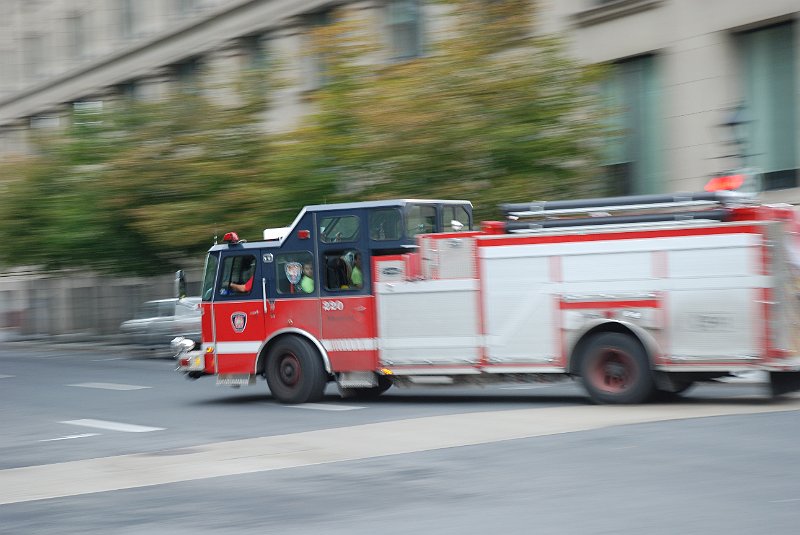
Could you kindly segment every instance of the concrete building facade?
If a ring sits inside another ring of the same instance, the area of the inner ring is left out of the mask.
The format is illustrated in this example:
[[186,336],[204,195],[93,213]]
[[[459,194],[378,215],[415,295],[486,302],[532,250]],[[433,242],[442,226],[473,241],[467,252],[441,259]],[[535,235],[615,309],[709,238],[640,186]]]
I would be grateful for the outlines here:
[[[746,0],[572,0],[548,2],[545,26],[568,34],[574,54],[587,63],[607,63],[611,65],[610,95],[623,109],[620,125],[626,132],[609,156],[609,166],[618,169],[626,190],[638,192],[684,191],[700,189],[710,175],[745,165],[762,170],[766,199],[777,202],[800,203],[800,134],[800,47],[800,4],[792,0],[765,0],[757,3]],[[730,155],[745,154],[745,161]],[[740,122],[736,127],[720,126]],[[742,144],[731,143],[737,137]]]
[[[607,166],[610,190],[621,194],[700,190],[710,175],[745,165],[762,169],[768,200],[800,203],[800,27],[800,6],[793,0],[540,0],[539,31],[560,33],[567,39],[571,53],[584,62],[608,64],[610,76],[602,89],[618,112],[614,119],[621,135],[608,143]],[[329,9],[343,3],[370,18],[386,46],[380,61],[422,55],[434,29],[440,28],[442,6],[419,0],[0,0],[0,154],[26,151],[31,129],[58,127],[74,104],[84,105],[126,95],[136,98],[156,98],[175,84],[200,72],[222,75],[247,66],[267,65],[265,58],[276,54],[288,63],[292,83],[271,97],[278,104],[266,122],[269,129],[289,129],[307,109],[306,95],[319,83],[314,64],[305,53],[309,29],[326,22]],[[722,128],[722,123],[740,123],[734,128]],[[730,143],[737,136],[743,144]]]

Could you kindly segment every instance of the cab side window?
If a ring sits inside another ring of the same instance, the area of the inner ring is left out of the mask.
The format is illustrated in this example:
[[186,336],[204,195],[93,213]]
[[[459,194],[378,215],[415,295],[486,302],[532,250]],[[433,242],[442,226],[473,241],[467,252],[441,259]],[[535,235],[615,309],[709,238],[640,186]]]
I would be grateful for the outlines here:
[[364,273],[362,263],[361,252],[355,249],[346,249],[338,251],[328,251],[324,256],[324,260],[325,272],[323,276],[325,289],[329,291],[339,291],[358,290],[364,287]]
[[320,240],[324,243],[352,242],[358,240],[359,230],[359,216],[347,215],[345,216],[336,216],[326,217],[321,219],[319,232]]
[[412,237],[420,234],[431,233],[435,231],[436,215],[436,207],[428,205],[409,205],[407,215],[407,236]]
[[256,258],[252,255],[241,255],[237,256],[229,256],[223,260],[219,291],[220,295],[248,295],[252,293],[256,263]]
[[444,205],[442,212],[442,223],[441,227],[444,232],[455,231],[467,231],[471,230],[471,222],[469,213],[463,205]]
[[369,229],[370,239],[378,241],[397,240],[402,239],[402,216],[400,210],[396,208],[381,208],[370,211],[369,216]]
[[277,289],[277,293],[283,296],[290,295],[296,295],[300,296],[314,294],[316,287],[316,277],[314,273],[313,258],[312,253],[303,251],[305,252],[294,252],[278,254],[275,258]]

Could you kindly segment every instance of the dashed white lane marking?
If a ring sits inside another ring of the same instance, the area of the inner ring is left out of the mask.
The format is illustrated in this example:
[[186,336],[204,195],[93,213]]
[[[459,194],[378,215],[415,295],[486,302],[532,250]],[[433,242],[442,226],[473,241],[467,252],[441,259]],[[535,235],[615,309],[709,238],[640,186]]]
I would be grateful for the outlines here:
[[89,388],[124,391],[131,390],[147,389],[152,387],[146,386],[133,385],[110,383],[102,383],[91,382],[87,383],[71,384],[66,386]]
[[48,439],[44,439],[38,441],[40,442],[44,442],[57,441],[75,439],[95,436],[99,436],[99,433],[84,433],[86,434],[71,435]]
[[624,406],[591,406],[539,408],[459,414],[382,422],[362,425],[216,443],[195,447],[166,456],[145,453],[0,470],[0,504],[7,504],[235,475],[428,451],[644,423],[728,415],[796,411],[800,410],[800,400],[765,403],[761,398],[750,405],[741,402],[725,403]]
[[116,357],[114,358],[94,359],[92,359],[92,362],[115,361],[116,360],[123,360],[123,358],[121,357]]
[[796,502],[800,501],[800,498],[796,498],[792,499],[774,500],[773,500],[768,503],[787,503]]
[[286,408],[317,410],[328,411],[346,411],[353,410],[364,409],[367,407],[359,406],[326,404],[320,403],[304,403],[306,404],[292,405],[285,405]]
[[126,432],[140,433],[164,430],[164,428],[156,427],[152,427],[108,421],[91,419],[78,419],[80,420],[63,421],[59,423],[95,428]]
[[12,375],[6,375],[0,374],[0,379],[8,378],[12,378],[16,376]]

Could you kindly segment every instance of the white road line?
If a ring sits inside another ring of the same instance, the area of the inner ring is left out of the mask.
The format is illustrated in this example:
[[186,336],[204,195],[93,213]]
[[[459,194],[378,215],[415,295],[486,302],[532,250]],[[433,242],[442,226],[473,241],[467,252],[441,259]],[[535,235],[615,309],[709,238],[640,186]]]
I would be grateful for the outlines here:
[[353,410],[364,409],[367,407],[359,406],[350,406],[329,404],[317,403],[304,403],[306,404],[292,405],[284,405],[287,408],[317,410],[328,411],[346,411]]
[[123,358],[121,357],[116,357],[114,358],[96,359],[92,359],[92,362],[113,361],[118,360],[123,360]]
[[800,501],[800,498],[796,498],[792,499],[774,500],[773,500],[768,503],[787,503],[796,502]]
[[38,441],[41,442],[58,441],[65,440],[95,436],[99,436],[99,433],[84,433],[86,434],[71,435],[60,437],[48,439],[43,439]]
[[524,385],[512,386],[500,387],[501,389],[506,390],[530,390],[537,389],[546,388],[554,386],[553,384],[546,384],[544,385]]
[[132,390],[147,389],[152,387],[146,386],[133,385],[110,383],[99,383],[92,382],[88,383],[71,384],[66,386],[88,388],[112,390],[123,391]]
[[0,505],[181,482],[277,470],[482,444],[652,422],[741,414],[767,413],[800,410],[800,400],[791,400],[767,404],[760,400],[754,404],[734,403],[682,404],[627,406],[591,406],[539,408],[459,414],[400,420],[216,443],[191,448],[189,452],[166,456],[155,456],[147,453],[98,458],[0,470]]
[[0,379],[7,378],[12,378],[16,376],[12,375],[4,375],[0,374]]
[[63,421],[59,423],[74,425],[103,429],[127,432],[140,433],[164,430],[164,428],[156,427],[150,427],[109,421],[90,419],[78,419],[80,420]]

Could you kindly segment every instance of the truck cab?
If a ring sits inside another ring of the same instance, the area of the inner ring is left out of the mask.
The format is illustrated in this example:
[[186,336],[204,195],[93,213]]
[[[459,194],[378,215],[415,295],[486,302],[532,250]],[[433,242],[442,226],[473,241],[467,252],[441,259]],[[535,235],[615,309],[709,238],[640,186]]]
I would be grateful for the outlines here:
[[[267,376],[273,393],[285,391],[287,401],[300,380],[297,351],[285,351],[275,357],[275,344],[290,337],[309,345],[321,355],[322,375],[328,380],[333,373],[372,369],[377,364],[375,300],[373,288],[372,257],[405,254],[417,250],[417,236],[426,233],[471,231],[473,227],[472,206],[467,200],[394,200],[306,206],[289,227],[265,229],[261,241],[243,241],[234,233],[227,233],[222,243],[213,246],[207,255],[202,292],[202,354],[179,364],[192,378],[215,373],[220,384],[252,384],[258,374]],[[269,362],[275,362],[276,370],[270,373]]]

